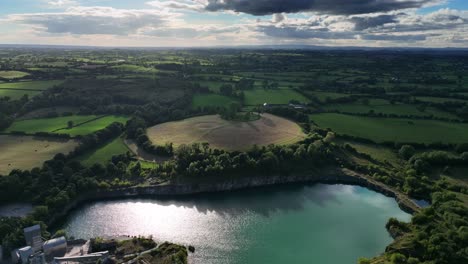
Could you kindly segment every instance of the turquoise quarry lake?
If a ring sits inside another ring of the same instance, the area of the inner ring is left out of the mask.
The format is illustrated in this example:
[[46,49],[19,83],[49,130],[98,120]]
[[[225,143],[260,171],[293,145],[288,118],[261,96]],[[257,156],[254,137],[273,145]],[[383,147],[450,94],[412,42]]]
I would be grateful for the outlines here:
[[196,252],[190,255],[191,263],[213,264],[262,263],[297,263],[336,264],[356,263],[358,257],[373,257],[383,252],[392,239],[384,227],[390,216],[405,221],[410,221],[410,215],[401,210],[394,199],[361,187],[346,185],[335,185],[315,184],[268,187],[233,192],[197,195],[176,198],[128,199],[102,201],[86,204],[71,212],[64,225],[69,235],[79,238],[89,238],[99,236],[138,235],[151,235],[158,241],[166,241],[195,246]]

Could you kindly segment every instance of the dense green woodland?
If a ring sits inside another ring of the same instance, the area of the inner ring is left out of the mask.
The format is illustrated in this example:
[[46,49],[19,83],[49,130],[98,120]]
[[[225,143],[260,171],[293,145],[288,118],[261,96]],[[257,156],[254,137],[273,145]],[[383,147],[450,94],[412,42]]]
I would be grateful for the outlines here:
[[[0,218],[0,242],[7,250],[23,245],[22,228],[37,222],[46,227],[54,222],[67,205],[84,194],[132,186],[144,186],[161,184],[212,183],[252,176],[265,177],[315,173],[332,168],[345,168],[367,176],[370,181],[380,182],[412,198],[429,201],[432,205],[415,213],[409,224],[390,218],[386,227],[395,240],[382,255],[371,259],[355,260],[361,263],[407,263],[448,264],[468,262],[468,56],[464,51],[404,51],[382,50],[361,51],[343,50],[318,51],[306,50],[276,50],[196,49],[192,50],[74,49],[68,50],[39,48],[35,49],[0,49],[0,133],[11,137],[0,145],[14,146],[16,140],[29,136],[58,140],[78,140],[79,146],[69,153],[60,153],[29,168],[7,168],[10,172],[0,178],[0,203],[29,202],[35,206],[33,212],[24,218]],[[307,136],[299,142],[286,145],[252,146],[247,151],[229,151],[211,148],[206,142],[175,146],[170,142],[163,145],[155,145],[146,133],[147,128],[166,122],[215,113],[233,122],[248,122],[256,119],[259,113],[270,113],[297,122]],[[148,156],[156,157],[157,162],[148,160],[125,145],[129,139]],[[45,125],[39,132],[32,128],[38,120]],[[13,76],[1,73],[11,71],[24,72]],[[99,152],[99,160],[85,160],[90,157]],[[106,149],[120,149],[119,153],[109,153]],[[53,237],[43,228],[45,237]]]

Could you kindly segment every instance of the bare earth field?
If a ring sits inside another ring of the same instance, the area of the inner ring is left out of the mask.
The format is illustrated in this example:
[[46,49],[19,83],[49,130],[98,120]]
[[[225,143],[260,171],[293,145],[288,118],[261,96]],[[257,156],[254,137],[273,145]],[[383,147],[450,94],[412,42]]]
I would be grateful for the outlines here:
[[271,144],[277,144],[281,145],[294,143],[303,139],[305,135],[297,124],[289,120],[269,114],[263,114],[259,120],[248,122],[227,121],[216,115],[211,115],[191,118],[180,121],[164,123],[150,128],[146,131],[153,143],[160,145],[171,142],[177,147],[178,145],[185,144],[208,142],[211,147],[229,150],[244,150],[249,148],[255,144],[259,146],[263,146]]
[[0,135],[0,175],[5,175],[14,169],[23,169],[21,170],[31,169],[35,167],[42,166],[43,162],[52,158],[57,154],[60,153],[66,154],[73,150],[78,144],[78,142],[73,140],[54,139],[46,138],[41,138],[29,136],[22,136]]

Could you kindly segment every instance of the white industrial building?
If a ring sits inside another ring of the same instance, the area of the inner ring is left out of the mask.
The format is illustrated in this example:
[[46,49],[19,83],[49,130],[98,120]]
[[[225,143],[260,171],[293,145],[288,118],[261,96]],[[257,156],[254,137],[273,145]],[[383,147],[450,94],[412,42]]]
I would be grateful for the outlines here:
[[27,246],[22,248],[18,249],[12,251],[11,256],[12,263],[31,264],[45,264],[49,261],[53,260],[57,257],[62,257],[66,255],[67,249],[67,241],[65,237],[56,238],[43,242],[43,239],[41,237],[41,229],[39,225],[35,225],[24,229],[24,233]]
[[[109,251],[88,253],[89,247],[89,241],[81,240],[70,241],[70,249],[67,240],[64,236],[48,240],[44,242],[41,236],[41,229],[39,225],[35,225],[24,229],[25,238],[27,246],[11,251],[11,263],[16,264],[45,264],[52,263],[56,264],[67,263],[72,263],[93,264],[100,260],[106,260],[109,256]],[[2,260],[1,247],[0,245],[0,261]]]
[[31,247],[34,253],[40,251],[42,248],[41,229],[40,225],[35,225],[30,227],[24,228],[24,234],[26,242],[26,245]]
[[51,260],[55,258],[56,257],[62,257],[66,254],[67,250],[67,241],[65,237],[61,237],[53,239],[44,242],[43,246],[42,246],[44,254],[45,254],[46,260]]

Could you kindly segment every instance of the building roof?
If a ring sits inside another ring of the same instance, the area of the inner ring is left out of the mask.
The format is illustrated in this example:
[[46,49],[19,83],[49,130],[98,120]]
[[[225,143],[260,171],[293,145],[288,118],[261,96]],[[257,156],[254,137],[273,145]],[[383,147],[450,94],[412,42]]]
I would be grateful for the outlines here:
[[45,241],[43,245],[43,247],[44,249],[51,248],[64,245],[66,246],[66,238],[62,236],[62,237],[57,238]]
[[28,251],[32,249],[30,246],[25,246],[27,247],[19,248],[18,251]]
[[40,231],[41,229],[40,225],[35,225],[33,226],[32,226],[24,228],[24,232]]

